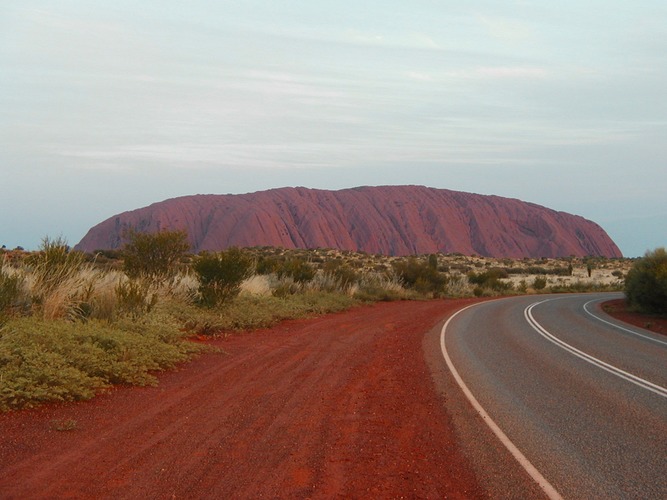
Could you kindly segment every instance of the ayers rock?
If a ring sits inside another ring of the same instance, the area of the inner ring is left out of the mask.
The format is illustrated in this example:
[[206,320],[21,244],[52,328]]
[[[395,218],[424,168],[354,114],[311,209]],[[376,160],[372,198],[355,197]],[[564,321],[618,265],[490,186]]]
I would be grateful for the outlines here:
[[621,258],[621,251],[600,226],[584,218],[514,199],[417,186],[381,186],[356,188],[333,191],[302,188],[283,188],[238,195],[197,195],[174,198],[114,216],[90,229],[75,249],[89,252],[122,247],[124,230],[133,228],[141,232],[154,232],[162,230],[186,230],[193,252],[221,250],[230,247],[271,246],[289,248],[332,248],[390,255],[405,255],[442,252],[495,257],[549,257],[594,255]]

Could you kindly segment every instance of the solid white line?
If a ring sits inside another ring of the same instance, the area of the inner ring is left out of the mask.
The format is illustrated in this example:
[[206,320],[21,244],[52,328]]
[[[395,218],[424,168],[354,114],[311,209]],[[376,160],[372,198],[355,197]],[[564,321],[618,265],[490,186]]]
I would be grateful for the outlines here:
[[524,316],[531,327],[548,340],[558,346],[583,360],[636,385],[659,395],[660,396],[667,398],[667,389],[646,380],[605,362],[572,346],[550,333],[539,323],[535,319],[532,314],[532,309],[538,305],[553,299],[547,299],[542,301],[533,303],[524,309]]
[[451,316],[449,318],[442,327],[440,339],[441,349],[446,362],[453,376],[467,398],[478,413],[496,436],[526,471],[530,476],[542,489],[548,497],[553,500],[562,499],[561,495],[557,491],[542,475],[513,443],[491,418],[483,408],[465,384],[454,366],[445,346],[445,340],[446,330],[449,324],[455,316],[464,311],[480,304],[473,304],[458,311]]
[[591,303],[600,301],[606,299],[594,299],[584,304],[583,308],[585,312],[594,318],[606,324],[621,330],[632,334],[652,341],[660,344],[667,345],[667,342],[646,335],[624,327],[606,320],[592,313],[587,307]]

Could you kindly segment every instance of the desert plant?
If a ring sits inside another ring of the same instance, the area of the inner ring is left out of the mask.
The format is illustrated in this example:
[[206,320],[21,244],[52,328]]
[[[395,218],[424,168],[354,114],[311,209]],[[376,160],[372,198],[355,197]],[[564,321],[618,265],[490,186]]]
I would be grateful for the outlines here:
[[52,239],[45,237],[42,241],[39,251],[26,258],[25,262],[32,303],[36,310],[46,319],[51,319],[64,317],[75,318],[83,316],[89,313],[89,300],[95,285],[97,274],[90,263],[86,263],[85,255],[79,252],[72,251],[63,238]]
[[71,250],[65,239],[61,237],[52,239],[47,236],[42,241],[39,251],[25,260],[32,272],[33,284],[32,282],[33,298],[40,303],[46,296],[67,281],[76,277],[81,270],[85,260],[84,254]]
[[328,275],[335,279],[339,283],[342,288],[349,288],[360,279],[359,273],[346,264],[338,260],[329,260],[324,264],[322,268],[325,275]]
[[117,307],[118,313],[128,315],[135,319],[150,312],[157,303],[158,299],[157,293],[153,290],[149,281],[138,279],[119,280],[115,288],[115,292],[117,300]]
[[200,289],[201,303],[207,307],[211,307],[235,297],[239,294],[242,282],[252,275],[254,264],[252,257],[241,249],[231,248],[225,251],[216,253],[202,253],[195,262],[193,268],[200,281]]
[[12,311],[20,307],[20,305],[22,294],[23,278],[22,274],[16,273],[10,274],[0,267],[0,324],[3,324],[3,318],[9,317]]
[[161,283],[175,276],[178,272],[178,264],[185,256],[189,248],[186,232],[180,231],[164,231],[156,233],[142,233],[135,231],[129,231],[126,235],[128,240],[123,249],[122,254],[124,261],[123,267],[126,274],[132,279],[139,278],[148,280],[155,283]]
[[430,259],[425,262],[413,257],[406,260],[396,261],[391,264],[396,275],[406,287],[412,288],[418,292],[424,294],[431,293],[437,296],[444,292],[444,288],[447,282],[447,276],[437,271],[437,259]]
[[111,324],[107,322],[93,321],[79,324],[61,320],[47,321],[27,317],[10,320],[3,328],[0,337],[0,410],[5,410],[33,406],[42,402],[90,399],[100,389],[112,383],[126,383],[140,385],[149,385],[158,382],[152,372],[172,367],[200,349],[192,343],[184,341],[184,335],[174,323],[163,317],[156,318],[152,321]]
[[292,278],[296,283],[305,283],[312,280],[316,273],[315,269],[305,260],[302,258],[296,257],[288,259],[278,267],[275,271],[279,278],[288,277]]
[[501,292],[510,290],[514,287],[511,282],[500,281],[509,277],[508,272],[504,269],[496,267],[492,267],[488,271],[477,273],[470,271],[467,275],[469,283],[476,285],[482,289],[486,288],[497,292]]
[[625,292],[629,305],[644,312],[667,314],[667,252],[663,246],[652,251],[647,251],[644,257],[638,260],[627,274],[625,281]]
[[546,287],[547,283],[547,279],[543,277],[535,277],[532,286],[534,290],[542,290]]

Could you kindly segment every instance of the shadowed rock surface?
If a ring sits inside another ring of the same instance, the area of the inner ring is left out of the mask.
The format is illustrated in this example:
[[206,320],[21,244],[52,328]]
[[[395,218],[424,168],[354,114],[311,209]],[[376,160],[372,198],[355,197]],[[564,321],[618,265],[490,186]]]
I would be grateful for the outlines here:
[[599,255],[609,257],[622,257],[620,250],[600,226],[584,218],[514,199],[417,186],[357,187],[335,191],[301,188],[283,188],[238,195],[197,195],[174,198],[114,216],[90,229],[75,249],[89,251],[122,248],[124,231],[130,228],[143,232],[180,229],[187,231],[192,252],[221,250],[232,246],[271,246],[289,248],[332,248],[390,255],[405,255],[442,252],[513,258]]

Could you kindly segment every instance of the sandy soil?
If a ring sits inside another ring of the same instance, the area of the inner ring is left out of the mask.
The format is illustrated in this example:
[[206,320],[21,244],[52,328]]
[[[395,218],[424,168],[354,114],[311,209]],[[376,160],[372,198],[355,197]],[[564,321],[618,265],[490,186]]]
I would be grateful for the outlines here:
[[0,498],[468,498],[486,498],[456,440],[451,419],[445,411],[445,398],[434,384],[422,350],[422,337],[447,315],[471,300],[382,303],[320,318],[285,322],[276,328],[239,335],[215,342],[225,353],[205,355],[177,370],[161,375],[158,388],[117,388],[86,403],[62,405],[0,415]]
[[618,299],[616,300],[604,302],[601,306],[604,311],[611,316],[621,321],[658,333],[667,335],[667,316],[648,315],[627,310],[625,299]]

